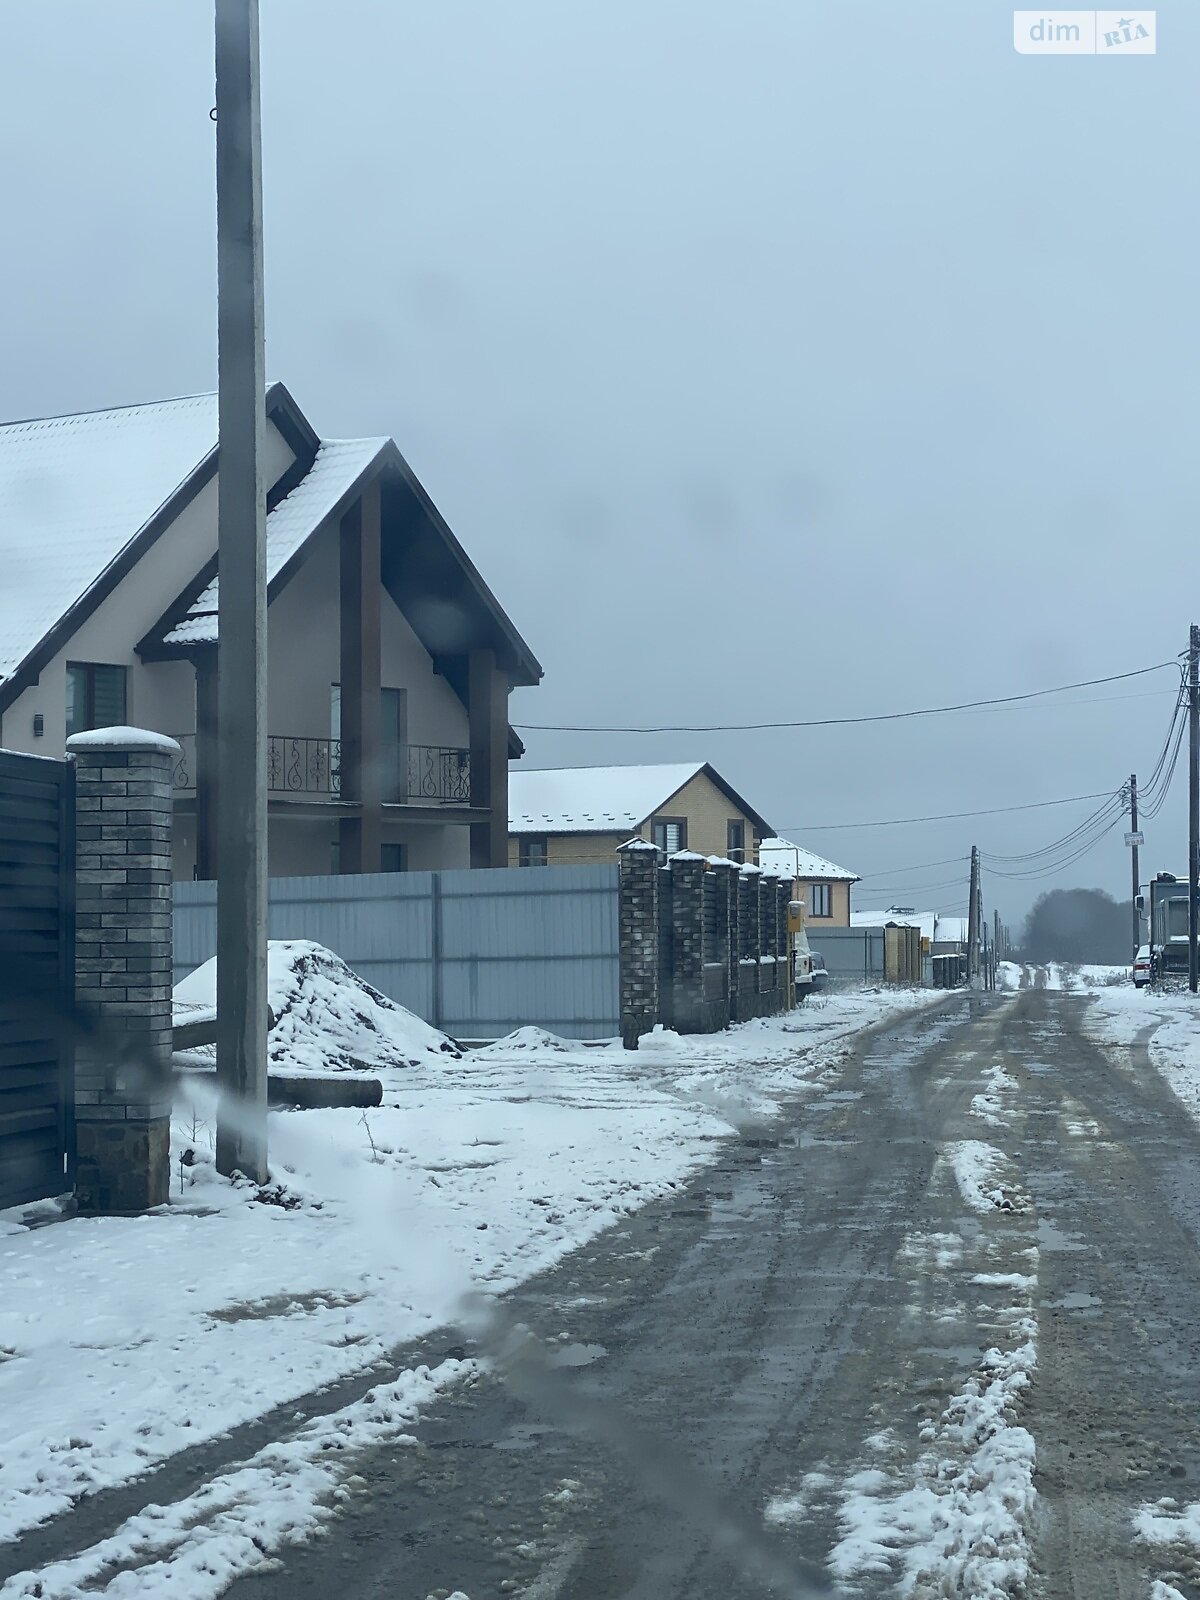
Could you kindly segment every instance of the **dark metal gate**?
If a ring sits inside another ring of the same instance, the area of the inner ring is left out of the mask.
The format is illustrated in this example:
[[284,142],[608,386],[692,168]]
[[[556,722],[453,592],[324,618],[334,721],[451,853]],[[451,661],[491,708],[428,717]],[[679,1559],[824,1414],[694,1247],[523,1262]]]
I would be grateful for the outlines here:
[[72,764],[0,750],[0,1209],[69,1191],[74,1182],[73,1049],[71,1018],[74,997],[75,879],[74,774]]

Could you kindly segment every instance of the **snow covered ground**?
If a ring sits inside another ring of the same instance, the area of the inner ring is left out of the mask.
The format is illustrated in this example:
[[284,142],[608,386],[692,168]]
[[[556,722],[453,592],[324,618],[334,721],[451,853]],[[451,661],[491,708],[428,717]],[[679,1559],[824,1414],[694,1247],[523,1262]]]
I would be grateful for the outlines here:
[[1200,1123],[1200,1002],[1184,990],[1159,991],[1147,989],[1137,990],[1131,983],[1094,989],[1094,1004],[1089,1008],[1086,1024],[1088,1032],[1101,1043],[1129,1048],[1140,1040],[1147,1040],[1150,1060],[1196,1121]]
[[[265,1190],[219,1178],[212,1164],[214,1130],[211,1092],[202,1078],[192,1080],[174,1118],[170,1206],[139,1218],[60,1218],[51,1205],[0,1213],[0,1411],[5,1423],[0,1466],[0,1539],[10,1539],[99,1489],[129,1480],[169,1456],[388,1355],[397,1345],[453,1323],[471,1293],[495,1295],[547,1266],[628,1212],[671,1190],[707,1161],[730,1131],[777,1115],[786,1097],[819,1084],[861,1027],[945,998],[914,991],[838,992],[790,1014],[699,1039],[658,1032],[629,1054],[616,1043],[590,1048],[528,1031],[462,1056],[412,1017],[295,950],[272,970],[272,1004],[305,1021],[272,1060],[290,1071],[368,1063],[384,1083],[384,1104],[376,1109],[275,1112],[270,1117],[272,1180]],[[207,1557],[176,1541],[171,1549],[204,1570]],[[417,1385],[406,1388],[388,1415],[406,1415]],[[43,1594],[79,1593],[67,1575]],[[278,1500],[279,1518],[298,1516],[297,1502]],[[185,992],[198,1008],[205,1002],[199,979]],[[246,1465],[271,1476],[273,1460]]]

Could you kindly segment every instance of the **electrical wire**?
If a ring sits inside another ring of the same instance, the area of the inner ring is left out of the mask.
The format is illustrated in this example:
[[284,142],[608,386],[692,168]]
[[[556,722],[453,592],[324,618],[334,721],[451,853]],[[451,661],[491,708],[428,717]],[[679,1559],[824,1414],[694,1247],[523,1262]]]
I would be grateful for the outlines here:
[[548,731],[578,733],[632,734],[700,733],[768,731],[868,724],[944,715],[990,707],[1017,704],[1079,689],[1128,680],[1168,668],[1178,669],[1178,662],[1170,661],[1107,676],[1008,696],[987,698],[974,701],[895,712],[866,714],[857,716],[735,724],[688,725],[569,725],[526,723],[513,724],[520,731]]
[[806,823],[785,826],[778,831],[784,834],[798,832],[841,831],[849,829],[884,827],[965,819],[1041,809],[1099,799],[1110,800],[1113,796],[1112,791],[1099,791],[1058,799],[987,808],[965,812],[822,825]]

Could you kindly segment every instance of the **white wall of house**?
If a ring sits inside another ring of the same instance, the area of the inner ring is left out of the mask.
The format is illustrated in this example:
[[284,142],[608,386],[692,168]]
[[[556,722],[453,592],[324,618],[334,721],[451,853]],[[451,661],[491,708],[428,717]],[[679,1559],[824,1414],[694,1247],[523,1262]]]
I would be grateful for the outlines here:
[[445,679],[434,672],[433,660],[389,594],[383,591],[381,616],[381,680],[384,687],[407,690],[408,739],[411,744],[465,747],[469,746],[469,718],[463,703]]
[[[338,530],[332,526],[317,536],[302,565],[270,606],[268,614],[268,732],[289,737],[328,738],[331,733],[331,688],[340,678]],[[434,672],[432,659],[386,590],[381,603],[381,685],[406,691],[409,743],[460,746],[469,745],[469,724],[466,708],[445,679]]]
[[[3,714],[2,733],[5,748],[61,758],[65,743],[67,661],[102,663],[127,667],[127,722],[171,734],[195,731],[194,672],[185,662],[143,662],[133,648],[217,550],[217,478],[213,477],[39,674],[38,682],[23,692]],[[272,424],[267,425],[266,472],[269,482],[285,471],[293,458],[291,450]],[[44,736],[33,736],[33,718],[39,711],[44,719]]]

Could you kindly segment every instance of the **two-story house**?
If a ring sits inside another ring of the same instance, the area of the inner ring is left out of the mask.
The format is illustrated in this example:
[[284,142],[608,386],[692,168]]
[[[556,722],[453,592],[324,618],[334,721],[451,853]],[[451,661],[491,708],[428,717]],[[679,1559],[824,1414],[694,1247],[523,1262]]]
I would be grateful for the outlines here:
[[514,771],[510,780],[510,865],[518,866],[616,862],[616,848],[634,836],[657,845],[667,857],[682,849],[757,865],[759,840],[772,832],[768,824],[709,763],[688,763]]
[[782,838],[763,839],[760,854],[761,864],[779,874],[791,877],[794,883],[793,896],[804,904],[808,926],[811,932],[818,933],[823,928],[845,928],[851,926],[851,890],[859,875]]
[[[267,489],[269,870],[273,876],[508,863],[508,763],[522,748],[507,719],[509,691],[539,682],[542,669],[391,439],[322,440],[281,383],[268,389],[265,464]],[[215,876],[218,622],[216,394],[0,425],[0,746],[61,757],[67,736],[89,728],[133,724],[173,735],[183,748],[176,770],[176,876]]]

